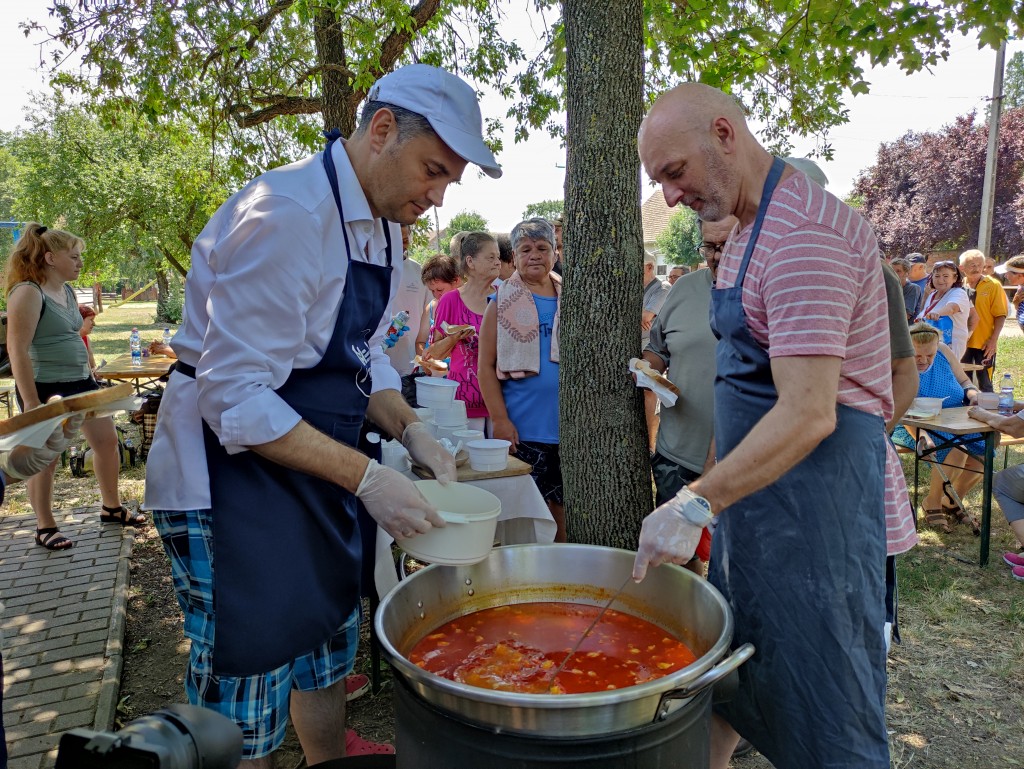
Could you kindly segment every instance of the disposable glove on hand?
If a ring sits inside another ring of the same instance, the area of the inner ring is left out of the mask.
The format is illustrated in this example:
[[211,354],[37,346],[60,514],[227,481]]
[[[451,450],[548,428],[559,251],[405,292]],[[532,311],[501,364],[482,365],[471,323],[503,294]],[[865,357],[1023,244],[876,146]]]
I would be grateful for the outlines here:
[[387,533],[397,540],[411,537],[428,531],[433,527],[445,527],[445,522],[439,515],[436,508],[423,497],[412,482],[396,470],[384,466],[371,459],[355,493],[371,516]]
[[405,428],[401,440],[404,447],[408,450],[413,462],[430,470],[441,485],[446,485],[457,477],[457,470],[455,464],[455,458],[431,436],[425,424],[421,422],[413,422]]
[[684,565],[691,560],[699,543],[703,528],[693,525],[682,516],[681,511],[685,501],[677,496],[667,502],[648,515],[643,521],[633,572],[633,579],[637,582],[643,581],[649,567],[668,562]]
[[0,456],[0,469],[6,477],[16,480],[23,480],[40,472],[51,464],[67,447],[80,428],[85,416],[82,413],[69,418],[56,426],[44,445],[38,448],[19,446]]

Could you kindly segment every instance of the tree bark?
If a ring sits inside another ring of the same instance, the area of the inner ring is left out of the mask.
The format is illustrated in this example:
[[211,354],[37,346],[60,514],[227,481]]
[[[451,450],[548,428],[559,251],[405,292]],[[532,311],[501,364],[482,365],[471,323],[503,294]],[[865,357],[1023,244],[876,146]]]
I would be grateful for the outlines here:
[[166,310],[166,303],[169,296],[169,285],[166,272],[162,269],[156,270],[157,294],[157,299],[156,318],[158,322],[169,322]]
[[643,245],[640,216],[639,165],[635,139],[643,114],[643,12],[641,0],[563,0],[566,42],[567,174],[565,186],[564,281],[561,326],[560,438],[569,541],[635,549],[642,519],[654,505],[641,395],[626,372],[628,358],[640,355]]
[[356,108],[359,100],[354,100],[352,87],[348,74],[343,25],[334,11],[328,8],[321,8],[315,16],[314,31],[317,54],[317,62],[320,67],[321,103],[325,130],[339,129],[344,137],[349,137],[356,127]]

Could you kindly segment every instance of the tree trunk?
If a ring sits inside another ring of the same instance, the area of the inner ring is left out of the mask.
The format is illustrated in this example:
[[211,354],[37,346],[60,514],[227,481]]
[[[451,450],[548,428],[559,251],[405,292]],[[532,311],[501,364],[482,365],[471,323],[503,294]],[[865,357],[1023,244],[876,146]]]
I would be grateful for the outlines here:
[[562,13],[566,31],[567,173],[565,188],[565,262],[561,330],[560,436],[569,541],[635,549],[642,519],[654,505],[641,395],[626,372],[627,360],[640,353],[643,246],[639,202],[639,163],[635,139],[643,114],[643,29],[641,0],[564,0]]
[[157,299],[156,318],[157,322],[169,322],[166,309],[166,304],[169,297],[169,285],[166,272],[161,269],[156,271],[157,291],[158,289]]
[[322,68],[320,75],[322,111],[325,130],[340,129],[343,136],[348,137],[354,131],[356,124],[355,104],[352,99],[352,86],[348,79],[343,25],[333,10],[322,7],[315,16],[314,29],[317,53],[317,63]]

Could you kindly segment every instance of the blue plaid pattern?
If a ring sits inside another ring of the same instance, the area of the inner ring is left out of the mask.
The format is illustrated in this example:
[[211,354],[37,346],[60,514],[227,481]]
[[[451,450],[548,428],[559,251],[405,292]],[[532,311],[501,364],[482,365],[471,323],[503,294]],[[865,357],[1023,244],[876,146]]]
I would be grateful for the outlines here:
[[178,601],[185,617],[184,633],[192,641],[185,686],[188,702],[211,709],[235,721],[243,731],[243,760],[267,756],[283,743],[288,715],[289,694],[292,689],[307,691],[323,689],[343,680],[352,669],[358,644],[359,611],[354,611],[334,636],[319,647],[283,666],[259,675],[244,677],[217,676],[213,674],[212,658],[215,623],[213,608],[214,575],[211,548],[212,523],[210,510],[153,511],[153,519],[171,561],[173,582]]

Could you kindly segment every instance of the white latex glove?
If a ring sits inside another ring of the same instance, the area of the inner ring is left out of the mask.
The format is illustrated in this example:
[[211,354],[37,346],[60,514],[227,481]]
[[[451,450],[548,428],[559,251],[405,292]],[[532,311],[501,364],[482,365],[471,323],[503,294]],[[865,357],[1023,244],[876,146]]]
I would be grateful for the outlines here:
[[431,436],[425,424],[421,422],[412,422],[404,430],[401,441],[415,463],[430,470],[439,483],[446,485],[457,477],[457,472],[454,456],[442,446]]
[[0,469],[6,477],[17,480],[23,480],[40,472],[51,464],[68,446],[71,440],[78,432],[84,419],[84,414],[78,414],[65,420],[56,426],[44,445],[38,448],[19,446],[0,456]]
[[684,565],[692,559],[698,546],[703,528],[693,525],[682,516],[681,512],[684,502],[677,496],[667,502],[648,515],[644,520],[639,540],[638,550],[633,569],[633,579],[637,582],[643,581],[649,567],[668,562]]
[[397,471],[370,460],[355,494],[365,506],[368,512],[387,533],[397,540],[411,537],[428,531],[433,527],[445,527],[445,522],[438,514],[437,509],[424,498],[409,479]]

